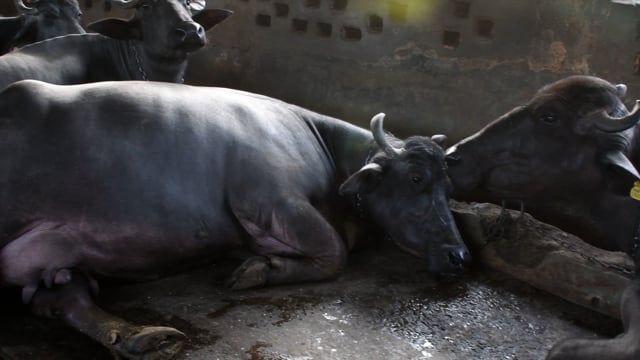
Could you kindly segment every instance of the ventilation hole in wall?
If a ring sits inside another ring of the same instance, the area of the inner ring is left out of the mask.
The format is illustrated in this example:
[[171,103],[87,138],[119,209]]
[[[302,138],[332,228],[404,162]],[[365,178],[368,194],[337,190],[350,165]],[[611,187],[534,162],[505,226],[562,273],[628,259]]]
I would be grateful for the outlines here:
[[300,19],[293,19],[292,22],[292,29],[294,32],[305,33],[307,32],[308,26],[308,21]]
[[634,72],[636,75],[640,75],[640,51],[638,54],[637,52],[634,62]]
[[259,14],[257,15],[256,16],[256,25],[263,27],[269,27],[271,24],[271,16],[269,15],[263,14]]
[[90,9],[93,5],[93,0],[85,0],[85,7],[86,9]]
[[494,23],[492,20],[484,19],[478,19],[476,26],[477,34],[481,37],[488,38],[492,38],[494,33]]
[[368,20],[368,28],[369,32],[374,33],[381,33],[383,30],[383,18],[379,16],[375,15],[369,15]]
[[443,44],[445,47],[456,48],[460,45],[460,40],[461,36],[460,32],[456,31],[449,30],[445,30],[443,33]]
[[328,23],[319,22],[317,25],[316,29],[317,31],[317,35],[321,37],[330,37],[332,33],[332,25]]
[[357,41],[361,40],[362,36],[362,32],[359,28],[347,26],[343,26],[341,33],[341,37],[345,40]]
[[454,4],[453,15],[456,17],[465,19],[469,17],[470,9],[471,4],[467,1],[455,1]]
[[288,16],[289,12],[289,6],[288,4],[280,3],[274,3],[275,12],[275,16],[277,17],[281,17],[285,18]]
[[333,0],[331,6],[332,9],[337,10],[344,10],[346,9],[348,4],[348,0]]
[[399,1],[395,0],[389,2],[389,19],[394,22],[403,23],[407,21],[408,5],[405,1]]
[[312,8],[316,8],[320,7],[321,1],[322,0],[305,0],[305,6],[308,7]]

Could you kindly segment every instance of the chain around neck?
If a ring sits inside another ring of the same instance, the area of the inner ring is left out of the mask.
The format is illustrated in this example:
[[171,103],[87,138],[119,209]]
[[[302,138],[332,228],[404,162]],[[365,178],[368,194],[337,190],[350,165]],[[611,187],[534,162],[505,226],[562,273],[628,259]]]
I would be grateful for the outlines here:
[[132,48],[134,56],[138,69],[139,72],[142,78],[142,80],[147,81],[148,81],[148,77],[143,67],[141,62],[135,45],[133,45]]

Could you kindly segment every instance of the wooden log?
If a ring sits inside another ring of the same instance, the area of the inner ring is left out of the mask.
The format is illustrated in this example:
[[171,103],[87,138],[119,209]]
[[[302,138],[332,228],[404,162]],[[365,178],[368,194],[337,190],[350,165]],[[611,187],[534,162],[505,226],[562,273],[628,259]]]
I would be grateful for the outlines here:
[[627,254],[620,252],[610,252],[591,246],[575,236],[564,232],[553,226],[538,221],[528,214],[510,210],[502,211],[500,207],[492,204],[462,203],[451,201],[451,207],[458,226],[465,241],[470,248],[475,261],[498,271],[506,273],[535,287],[575,303],[613,317],[620,319],[619,303],[621,294],[634,275],[634,262]]

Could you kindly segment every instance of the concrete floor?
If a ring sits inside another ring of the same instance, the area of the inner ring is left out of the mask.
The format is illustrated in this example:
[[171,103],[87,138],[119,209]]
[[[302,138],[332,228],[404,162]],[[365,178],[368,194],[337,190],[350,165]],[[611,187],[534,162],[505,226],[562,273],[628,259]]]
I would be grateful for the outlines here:
[[[153,282],[114,287],[103,289],[100,300],[103,307],[135,323],[172,326],[186,333],[189,340],[179,359],[240,359],[263,360],[358,359],[543,359],[548,349],[561,338],[582,335],[614,335],[620,329],[617,322],[543,293],[509,277],[475,268],[463,277],[439,283],[429,275],[418,260],[393,248],[382,247],[352,254],[346,272],[337,281],[234,292],[223,287],[224,280],[237,263],[228,260],[203,269]],[[52,321],[33,317],[17,302],[9,302],[3,293],[3,305],[0,311],[0,360],[30,359],[65,360],[112,359],[111,355],[87,338]]]

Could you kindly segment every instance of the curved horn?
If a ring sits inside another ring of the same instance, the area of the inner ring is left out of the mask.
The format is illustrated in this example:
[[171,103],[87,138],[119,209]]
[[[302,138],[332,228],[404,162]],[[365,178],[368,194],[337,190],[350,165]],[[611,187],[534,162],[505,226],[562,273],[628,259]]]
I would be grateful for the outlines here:
[[605,112],[594,120],[594,125],[599,129],[606,132],[618,132],[623,131],[637,124],[640,120],[640,100],[637,100],[635,105],[631,113],[622,117],[618,118],[611,117],[610,115]]
[[14,3],[17,10],[22,14],[31,15],[35,15],[39,13],[39,9],[38,9],[34,7],[28,7],[28,6],[24,4],[23,0],[14,0]]
[[126,9],[131,8],[137,5],[139,1],[140,0],[110,0],[112,4],[122,7]]
[[379,113],[372,118],[370,126],[374,139],[380,148],[389,156],[393,158],[401,154],[401,151],[390,144],[386,138],[383,128],[383,122],[385,115],[384,113]]

